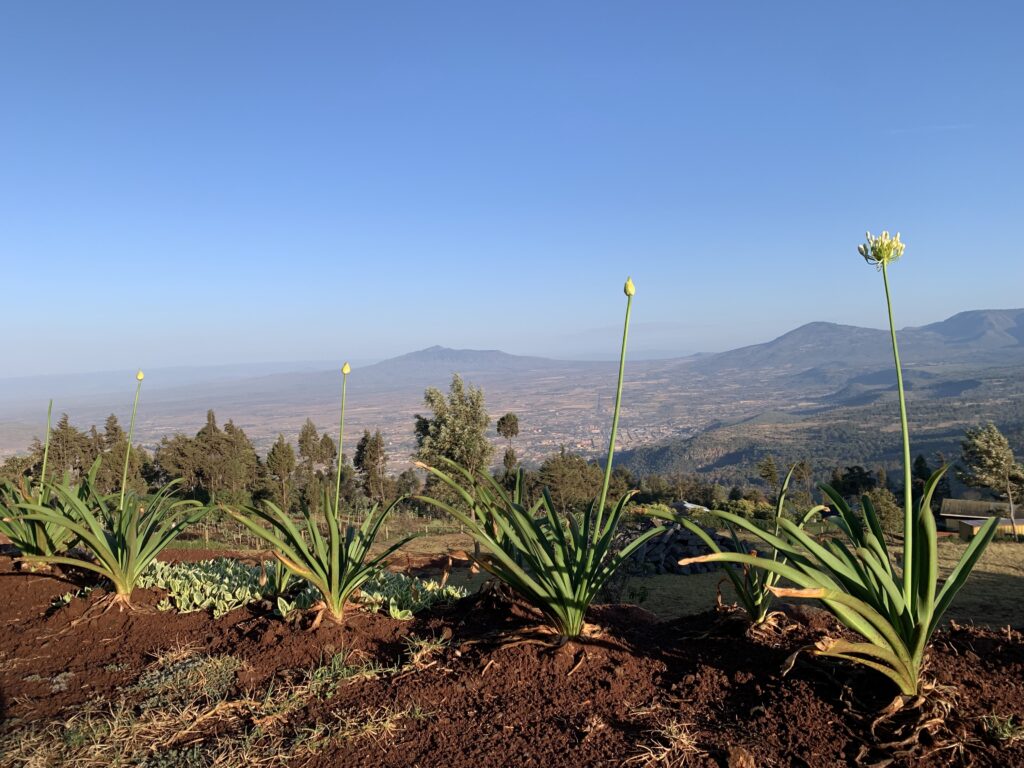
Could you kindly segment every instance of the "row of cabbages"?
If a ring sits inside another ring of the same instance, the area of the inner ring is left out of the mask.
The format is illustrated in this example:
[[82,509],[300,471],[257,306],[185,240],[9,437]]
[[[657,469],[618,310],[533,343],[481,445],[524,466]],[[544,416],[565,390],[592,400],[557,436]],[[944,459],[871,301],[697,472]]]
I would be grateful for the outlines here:
[[[904,243],[885,232],[859,246],[860,255],[882,272],[899,395],[905,478],[903,558],[890,551],[870,499],[864,497],[859,514],[832,487],[821,485],[824,502],[792,520],[784,515],[785,485],[780,495],[771,531],[728,512],[713,512],[733,534],[737,551],[722,552],[704,530],[681,515],[657,511],[654,516],[683,524],[704,540],[711,552],[694,560],[722,563],[752,621],[765,622],[774,597],[814,599],[861,638],[820,641],[813,653],[866,665],[892,680],[906,697],[918,694],[928,642],[943,615],[994,534],[996,521],[992,519],[972,542],[947,580],[939,584],[935,525],[929,501],[946,468],[931,476],[919,498],[912,498],[910,452],[903,384],[889,290],[888,267],[903,254]],[[617,551],[612,543],[632,492],[613,502],[607,498],[620,411],[627,339],[635,286],[627,279],[625,317],[613,419],[601,493],[582,517],[560,515],[546,492],[532,505],[526,498],[521,476],[511,491],[486,472],[473,472],[450,461],[439,467],[420,465],[433,479],[428,488],[447,490],[416,498],[457,518],[485,551],[479,563],[546,616],[562,641],[582,634],[587,609],[609,577],[635,550],[664,530],[657,525]],[[77,484],[47,481],[45,450],[41,479],[3,488],[0,530],[19,547],[25,560],[80,567],[95,571],[113,585],[112,602],[128,606],[133,589],[145,583],[156,556],[185,528],[209,511],[197,502],[174,498],[175,482],[144,498],[124,491],[106,497],[93,490],[97,465]],[[271,570],[283,612],[297,606],[288,597],[287,581],[295,576],[303,582],[301,603],[317,610],[315,626],[325,618],[341,623],[346,605],[407,539],[370,553],[381,525],[401,499],[382,509],[375,508],[358,528],[342,524],[339,487],[323,494],[324,521],[307,514],[298,522],[274,504],[223,509],[268,544],[279,565]],[[830,524],[828,535],[811,536],[804,525],[819,515]],[[350,367],[343,365],[340,437],[344,433],[345,393]],[[763,543],[759,554],[736,535],[737,528]],[[143,375],[140,370],[129,436],[130,443]],[[404,616],[409,609],[389,601],[389,609]]]

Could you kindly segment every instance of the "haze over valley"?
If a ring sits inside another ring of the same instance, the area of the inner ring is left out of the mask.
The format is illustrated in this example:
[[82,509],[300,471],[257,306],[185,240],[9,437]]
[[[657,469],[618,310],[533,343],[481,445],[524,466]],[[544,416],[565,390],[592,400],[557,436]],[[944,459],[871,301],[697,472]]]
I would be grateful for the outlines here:
[[[887,463],[896,458],[899,436],[893,431],[894,379],[886,331],[820,322],[804,325],[771,341],[716,354],[657,360],[628,360],[620,436],[620,463],[637,472],[701,471],[726,478],[749,477],[753,463],[769,450],[787,461],[805,459],[822,469],[847,463]],[[513,355],[494,350],[457,350],[436,346],[354,369],[349,381],[346,444],[350,451],[363,429],[383,431],[393,468],[408,466],[414,448],[413,417],[423,411],[423,389],[433,386],[446,392],[453,372],[484,390],[492,424],[503,412],[514,411],[521,421],[515,450],[527,465],[535,465],[562,446],[595,458],[603,452],[613,403],[616,362],[572,361]],[[954,455],[964,427],[994,419],[1019,447],[1024,426],[1024,309],[971,311],[899,333],[916,451]],[[137,439],[149,448],[176,431],[194,435],[212,408],[221,424],[230,419],[245,431],[262,455],[280,432],[293,441],[307,416],[321,429],[336,432],[340,372],[327,361],[148,370],[139,411]],[[111,411],[127,424],[132,388],[132,372],[0,380],[0,456],[23,451],[42,430],[47,397],[55,396],[55,415],[66,411],[78,427],[100,424]]]

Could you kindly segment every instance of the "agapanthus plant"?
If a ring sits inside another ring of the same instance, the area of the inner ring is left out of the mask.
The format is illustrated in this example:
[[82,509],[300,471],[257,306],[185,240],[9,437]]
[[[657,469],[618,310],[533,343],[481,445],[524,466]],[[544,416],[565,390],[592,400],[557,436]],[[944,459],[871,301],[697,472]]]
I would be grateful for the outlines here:
[[53,400],[49,404],[41,470],[38,482],[24,476],[16,482],[8,480],[0,482],[0,533],[7,537],[23,556],[53,556],[65,551],[73,541],[74,536],[64,525],[27,518],[22,514],[22,507],[27,504],[36,504],[48,508],[52,503],[59,503],[59,499],[53,496],[51,487],[47,482],[46,477],[51,431],[51,423]]
[[[775,598],[773,590],[782,578],[778,572],[743,565],[739,567],[726,563],[722,567],[733,586],[738,600],[754,626],[764,625],[769,619]],[[713,552],[720,553],[724,551],[714,539],[700,526],[672,511],[663,511],[653,508],[645,512],[648,516],[682,524],[699,537]],[[754,557],[766,557],[775,562],[785,562],[785,557],[776,549],[772,549],[770,556],[761,554],[753,544],[737,535],[736,525],[726,520],[726,527],[730,535],[733,551]],[[778,537],[785,514],[787,493],[795,468],[791,468],[780,489],[774,513],[774,535]],[[803,514],[797,526],[802,528],[816,516],[828,509],[823,505],[817,505]],[[720,512],[712,512],[717,515],[725,514]]]
[[578,521],[574,515],[560,516],[546,489],[535,505],[527,505],[521,483],[511,496],[488,472],[473,472],[450,461],[442,468],[419,465],[455,492],[458,501],[454,504],[424,495],[416,498],[445,511],[457,519],[487,552],[479,559],[480,565],[544,614],[563,639],[576,638],[583,632],[586,610],[606,581],[641,545],[664,530],[660,527],[653,528],[616,552],[613,544],[620,520],[634,491],[626,494],[608,511],[607,500],[620,412],[626,348],[634,285],[629,279],[623,287],[627,301],[612,426],[600,495]]
[[882,272],[896,375],[902,439],[904,472],[904,516],[902,560],[890,552],[878,516],[868,496],[862,498],[863,518],[853,511],[841,494],[827,484],[821,486],[837,514],[827,518],[839,536],[817,541],[791,520],[781,520],[778,535],[763,530],[750,522],[725,512],[713,512],[717,517],[757,537],[782,555],[776,560],[738,553],[720,552],[680,561],[733,563],[769,571],[789,581],[793,586],[768,588],[778,597],[816,599],[846,627],[861,636],[862,641],[832,638],[822,640],[811,650],[817,655],[854,662],[876,670],[894,682],[906,697],[919,693],[928,643],[945,613],[996,532],[997,518],[990,519],[973,539],[948,577],[939,584],[936,525],[931,510],[932,494],[948,467],[939,468],[926,482],[919,498],[913,499],[909,433],[904,388],[887,271],[889,265],[903,255],[904,243],[885,232],[877,238],[869,234],[857,251]]
[[173,494],[180,481],[170,482],[153,495],[140,495],[127,490],[127,477],[138,402],[144,376],[141,370],[136,375],[137,383],[119,493],[106,495],[97,491],[95,479],[102,459],[97,459],[88,474],[75,486],[66,481],[53,484],[51,493],[59,503],[46,506],[40,503],[19,504],[22,519],[65,528],[78,538],[78,545],[84,550],[80,555],[75,551],[62,555],[30,555],[25,560],[75,567],[95,572],[110,582],[114,590],[110,605],[131,608],[131,596],[142,574],[162,551],[189,525],[201,519],[208,510],[196,501],[175,499]]
[[342,368],[342,388],[335,493],[332,500],[328,491],[324,490],[322,504],[326,526],[326,535],[322,533],[318,522],[307,507],[302,525],[296,525],[286,511],[271,502],[238,510],[226,508],[227,513],[271,546],[273,555],[289,572],[310,582],[320,593],[321,601],[313,607],[318,611],[312,627],[318,627],[325,615],[335,623],[342,623],[346,605],[362,585],[381,568],[389,556],[415,536],[407,536],[371,558],[370,551],[384,521],[402,500],[396,500],[379,512],[376,504],[358,528],[342,524],[340,488],[347,381],[351,368],[347,362]]

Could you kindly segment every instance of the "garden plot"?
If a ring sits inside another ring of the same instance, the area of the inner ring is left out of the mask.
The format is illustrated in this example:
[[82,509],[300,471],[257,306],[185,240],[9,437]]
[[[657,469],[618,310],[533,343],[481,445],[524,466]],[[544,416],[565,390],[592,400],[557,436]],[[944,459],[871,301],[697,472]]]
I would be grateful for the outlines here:
[[139,610],[86,615],[102,589],[53,608],[70,584],[60,576],[14,572],[7,558],[0,561],[0,601],[13,612],[0,637],[0,683],[4,718],[1,766],[214,765],[348,766],[681,765],[780,765],[837,766],[895,758],[897,765],[960,765],[968,753],[975,766],[1024,764],[1024,644],[1017,633],[958,626],[938,633],[927,670],[937,686],[929,701],[943,717],[911,755],[900,757],[898,748],[879,751],[870,729],[878,710],[895,691],[876,674],[800,656],[788,676],[780,672],[790,653],[838,630],[824,611],[800,610],[770,632],[752,632],[737,612],[709,612],[665,622],[631,606],[597,606],[588,614],[591,636],[564,644],[528,642],[539,624],[536,611],[496,590],[436,605],[407,620],[394,619],[382,605],[350,611],[343,626],[326,623],[311,631],[309,613],[284,621],[268,603],[253,602],[214,618],[212,609],[187,612],[156,609],[169,595],[157,587],[138,595]]

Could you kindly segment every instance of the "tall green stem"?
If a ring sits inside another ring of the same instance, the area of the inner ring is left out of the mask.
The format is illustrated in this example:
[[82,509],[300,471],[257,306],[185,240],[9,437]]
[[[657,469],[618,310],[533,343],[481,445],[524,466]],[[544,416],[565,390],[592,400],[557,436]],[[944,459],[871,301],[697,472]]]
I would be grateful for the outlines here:
[[626,350],[631,311],[632,295],[627,294],[627,305],[621,346],[616,395],[614,407],[611,432],[602,489],[598,506],[597,523],[595,527],[595,537],[601,537],[601,525],[605,508],[609,486],[618,427],[623,385]]
[[342,451],[344,427],[345,407],[347,383],[347,373],[343,373],[343,381],[341,403],[341,409],[339,429],[339,435],[337,457],[336,482],[335,512],[336,516],[340,507],[340,494],[342,459]]
[[903,379],[896,334],[886,263],[882,262],[881,267],[885,289],[891,340],[897,377],[903,448],[904,482],[904,537],[903,576],[904,594],[906,599],[911,599],[913,559],[913,537],[914,525],[912,499],[912,485],[909,432]]
[[123,510],[126,488],[130,454],[132,445],[137,408],[142,384],[142,379],[137,376],[137,387],[134,399],[124,462],[120,494],[119,510]]
[[46,433],[45,437],[43,458],[41,471],[38,503],[42,504],[44,488],[43,487],[45,482],[51,433],[51,424],[53,400],[51,399],[49,402],[47,417]]

